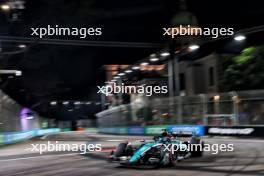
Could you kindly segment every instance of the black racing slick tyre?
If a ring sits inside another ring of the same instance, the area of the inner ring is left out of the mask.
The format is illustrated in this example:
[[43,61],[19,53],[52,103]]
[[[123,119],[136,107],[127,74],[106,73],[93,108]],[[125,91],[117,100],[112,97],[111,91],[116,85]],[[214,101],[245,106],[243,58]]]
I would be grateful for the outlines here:
[[115,158],[116,157],[120,157],[125,155],[126,153],[126,151],[127,143],[120,143],[117,147],[115,152],[114,153]]
[[176,166],[178,162],[178,156],[175,152],[175,154],[170,153],[170,163],[172,166]]
[[191,152],[191,156],[194,157],[202,157],[203,155],[203,151],[204,143],[201,141],[202,140],[196,137],[192,137],[190,141],[191,147],[192,148]]

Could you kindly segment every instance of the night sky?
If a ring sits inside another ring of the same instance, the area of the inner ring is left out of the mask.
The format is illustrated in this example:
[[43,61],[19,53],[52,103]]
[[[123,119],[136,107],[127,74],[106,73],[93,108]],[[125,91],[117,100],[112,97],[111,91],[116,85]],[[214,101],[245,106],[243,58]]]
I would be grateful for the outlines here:
[[[74,46],[39,44],[37,42],[29,45],[25,52],[18,54],[6,55],[2,56],[0,63],[2,69],[20,69],[24,72],[22,77],[10,79],[3,77],[1,85],[2,89],[21,104],[24,106],[31,107],[42,115],[60,119],[70,118],[71,114],[65,114],[62,109],[50,109],[49,102],[53,100],[62,100],[100,101],[100,97],[96,94],[96,85],[101,85],[105,80],[105,73],[102,66],[106,64],[131,64],[148,56],[159,50],[152,48],[130,48],[110,47]],[[71,39],[101,41],[130,42],[138,42],[164,44],[168,39],[162,36],[163,32],[162,28],[169,26],[172,18],[179,10],[179,1],[175,0],[135,0],[131,1],[125,0],[47,0],[26,0],[26,9],[22,11],[21,21],[12,22],[8,20],[6,13],[0,13],[0,36],[9,36],[30,37],[30,28],[57,24],[63,27],[101,27],[103,32],[103,36],[92,36],[85,39],[60,37],[59,39]],[[189,11],[196,15],[200,26],[205,27],[232,27],[236,30],[262,25],[264,14],[264,7],[260,0],[251,1],[209,0],[200,1],[194,0],[187,0],[187,7]],[[10,51],[16,50],[17,43],[3,42],[2,45],[3,49]],[[85,110],[81,110],[80,114],[88,114],[92,117],[94,112],[98,111],[98,108],[89,108]],[[254,40],[260,37],[255,36]],[[53,39],[57,37],[49,37]]]

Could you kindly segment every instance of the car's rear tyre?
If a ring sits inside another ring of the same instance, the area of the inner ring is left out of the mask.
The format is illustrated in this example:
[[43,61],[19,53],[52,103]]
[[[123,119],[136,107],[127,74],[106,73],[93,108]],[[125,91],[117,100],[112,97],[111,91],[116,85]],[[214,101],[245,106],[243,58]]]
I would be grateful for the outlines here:
[[[203,150],[204,144],[200,139],[196,137],[192,137],[190,141],[190,144],[194,146],[191,146],[191,156],[194,157],[202,157],[203,155]],[[198,146],[195,146],[196,145]]]
[[170,153],[170,163],[172,166],[176,166],[178,162],[178,155],[174,153],[175,154]]
[[126,153],[127,143],[120,143],[117,147],[115,152],[113,153],[115,157],[120,157],[125,155]]

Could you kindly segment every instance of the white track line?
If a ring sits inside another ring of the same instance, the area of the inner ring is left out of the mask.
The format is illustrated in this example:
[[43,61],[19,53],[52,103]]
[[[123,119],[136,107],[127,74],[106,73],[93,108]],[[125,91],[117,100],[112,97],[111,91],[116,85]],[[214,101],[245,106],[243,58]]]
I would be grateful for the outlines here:
[[16,158],[10,159],[0,160],[0,162],[14,161],[23,160],[32,159],[45,157],[58,156],[63,156],[74,155],[78,155],[78,153],[72,153],[68,154],[64,154],[52,155],[43,155],[30,157]]
[[106,140],[109,142],[121,142],[126,140],[118,139],[112,139],[110,140]]

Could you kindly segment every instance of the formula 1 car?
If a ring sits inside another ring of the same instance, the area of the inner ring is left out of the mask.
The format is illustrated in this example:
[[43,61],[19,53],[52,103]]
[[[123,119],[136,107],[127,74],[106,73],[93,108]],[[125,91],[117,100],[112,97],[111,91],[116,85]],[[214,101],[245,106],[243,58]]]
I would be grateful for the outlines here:
[[[179,135],[174,133],[170,134],[164,131],[161,136],[155,136],[152,141],[148,142],[142,141],[141,145],[137,146],[133,146],[128,142],[120,143],[114,152],[113,150],[108,158],[108,162],[116,162],[124,166],[147,166],[152,168],[156,168],[162,166],[174,166],[180,161],[187,158],[192,157],[201,157],[203,153],[203,143],[200,138],[194,135],[190,136],[188,141],[183,141],[177,138],[182,136],[186,137],[186,135]],[[195,144],[195,150],[193,150],[193,147],[189,147],[193,144]]]

